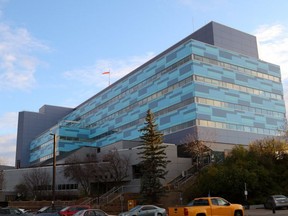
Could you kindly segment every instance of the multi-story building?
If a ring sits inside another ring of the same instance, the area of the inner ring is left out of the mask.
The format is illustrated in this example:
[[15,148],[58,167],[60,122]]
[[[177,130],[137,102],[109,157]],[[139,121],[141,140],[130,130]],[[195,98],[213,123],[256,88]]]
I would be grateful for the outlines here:
[[32,140],[39,136],[44,132],[56,124],[60,119],[64,117],[68,114],[74,109],[70,108],[67,108],[55,106],[45,105],[40,108],[38,113],[34,112],[22,111],[24,112],[19,112],[18,119],[17,145],[16,154],[16,167],[20,168],[20,160],[21,162],[21,167],[29,167],[30,149],[29,147]]
[[238,144],[248,145],[252,140],[278,135],[285,118],[285,107],[283,97],[283,87],[281,81],[280,66],[259,59],[257,47],[256,37],[229,27],[211,21],[206,25],[150,60],[119,80],[82,103],[74,109],[63,109],[54,120],[55,124],[48,126],[27,139],[26,134],[43,124],[40,120],[29,125],[29,131],[25,130],[30,118],[25,118],[27,112],[21,112],[19,116],[16,160],[18,167],[27,167],[49,159],[53,156],[53,134],[57,135],[56,154],[59,155],[86,146],[97,147],[101,148],[124,140],[139,141],[140,134],[139,130],[143,125],[147,110],[151,109],[155,116],[158,128],[164,135],[164,141],[168,143],[181,144],[187,135],[197,133],[198,139],[209,141],[209,147],[215,151],[224,151]]

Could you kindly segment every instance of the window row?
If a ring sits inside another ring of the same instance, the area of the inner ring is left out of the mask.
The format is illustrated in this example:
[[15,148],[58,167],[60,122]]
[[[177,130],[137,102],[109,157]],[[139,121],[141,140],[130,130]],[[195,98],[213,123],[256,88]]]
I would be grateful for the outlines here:
[[133,93],[139,91],[143,86],[147,86],[146,85],[156,81],[156,80],[161,78],[163,75],[164,74],[183,65],[192,59],[192,57],[193,56],[189,55],[170,66],[166,68],[165,68],[159,72],[145,80],[144,80],[138,84],[131,88],[110,99],[110,100],[100,104],[93,109],[89,111],[82,115],[81,114],[81,118],[85,119],[89,116],[93,115],[94,114],[100,110],[102,110],[106,108],[110,105],[114,103],[118,103],[120,100],[126,96],[133,94]]
[[153,94],[149,95],[149,96],[130,105],[98,121],[93,123],[93,124],[88,125],[88,127],[92,128],[103,124],[104,123],[112,120],[123,114],[130,112],[130,111],[149,103],[151,101],[161,97],[164,95],[174,91],[176,89],[186,85],[193,82],[192,77],[189,77],[164,89]]
[[225,82],[200,76],[194,75],[195,77],[195,81],[211,84],[220,87],[231,89],[248,93],[249,94],[261,95],[266,97],[278,100],[282,100],[283,98],[283,96],[278,94],[273,94],[275,93],[268,92],[261,90],[248,87]]
[[181,130],[194,126],[195,126],[196,121],[195,120],[191,120],[193,121],[189,121],[172,127],[170,127],[164,130],[161,130],[161,134],[162,133],[165,135],[169,134],[174,133]]
[[257,77],[269,80],[280,83],[281,81],[282,80],[278,77],[273,76],[268,74],[266,74],[253,70],[239,66],[231,64],[216,60],[201,56],[194,54],[193,55],[193,59],[206,63],[215,65],[228,69],[236,70],[243,73],[250,75],[254,77]]
[[[163,115],[173,111],[177,110],[181,107],[184,107],[193,103],[194,103],[194,99],[192,98],[186,100],[181,102],[165,108],[165,109],[158,111],[154,113],[155,118],[161,115]],[[135,125],[139,125],[144,123],[142,122],[146,119],[142,118],[130,122],[126,124],[121,126],[114,129],[115,132],[120,131],[124,131],[130,128],[135,127]],[[167,133],[170,131],[174,131],[180,129],[178,128],[182,129],[186,127],[188,123],[184,123],[183,125],[172,127],[166,130],[165,133]],[[93,138],[93,140],[98,140],[112,134],[103,133]]]
[[264,109],[251,107],[238,104],[231,103],[215,100],[204,98],[196,97],[195,100],[198,103],[212,106],[224,108],[230,108],[234,110],[239,110],[243,111],[252,112],[258,114],[266,115],[275,117],[280,118],[285,118],[285,114],[283,113],[273,111]]
[[231,130],[238,131],[253,133],[269,135],[271,135],[275,136],[279,134],[279,132],[278,130],[274,130],[262,128],[258,128],[249,126],[234,124],[219,122],[210,121],[206,120],[202,120],[198,119],[197,121],[197,125],[200,126],[215,128]]
[[74,190],[78,189],[78,184],[58,184],[57,186],[58,190]]
[[[57,185],[58,190],[73,190],[78,189],[78,184],[61,184]],[[50,185],[36,185],[38,186],[34,186],[34,190],[43,191],[50,191],[52,190],[52,186]]]

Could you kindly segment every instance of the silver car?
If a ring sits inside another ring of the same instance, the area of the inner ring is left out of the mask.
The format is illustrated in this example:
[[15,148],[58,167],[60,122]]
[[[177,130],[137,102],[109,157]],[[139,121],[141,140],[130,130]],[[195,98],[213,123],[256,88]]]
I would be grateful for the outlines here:
[[119,216],[166,216],[166,212],[167,213],[165,208],[163,208],[153,205],[138,205],[126,212],[123,212],[118,215]]
[[280,208],[288,208],[288,198],[286,196],[282,195],[271,195],[273,196],[269,196],[264,204],[264,205],[266,209],[270,209],[275,208],[275,209]]
[[110,215],[103,211],[104,210],[98,209],[84,209],[86,210],[81,210],[74,214],[73,216],[112,216],[114,215]]

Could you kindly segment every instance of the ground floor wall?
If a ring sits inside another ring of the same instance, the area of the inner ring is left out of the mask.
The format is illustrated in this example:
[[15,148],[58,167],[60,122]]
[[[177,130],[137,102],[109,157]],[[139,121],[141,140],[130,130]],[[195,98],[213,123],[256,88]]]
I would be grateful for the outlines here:
[[[31,175],[36,170],[47,173],[49,178],[48,185],[52,188],[53,167],[52,164],[40,167],[35,167],[19,169],[4,170],[4,180],[2,190],[2,197],[0,201],[11,200],[15,199],[20,198],[21,194],[20,195],[16,193],[16,187],[19,185],[24,183],[24,179],[25,175]],[[187,170],[192,166],[191,158],[182,158],[177,156],[177,146],[173,144],[164,144],[167,146],[166,151],[167,159],[171,161],[167,166],[168,173],[165,180],[162,181],[163,185],[166,185],[175,178],[183,173],[183,171]],[[139,191],[140,185],[139,178],[135,178],[135,176],[133,173],[133,166],[139,164],[140,160],[138,153],[140,151],[139,146],[134,146],[136,147],[121,149],[117,150],[120,156],[125,156],[129,158],[129,163],[128,176],[125,180],[125,187],[122,188],[127,192],[135,192]],[[55,189],[56,197],[68,195],[73,196],[81,195],[82,188],[77,182],[64,176],[64,169],[66,165],[59,165],[59,163],[56,167],[55,182]],[[111,145],[110,149],[104,149],[98,154],[104,154],[113,149]],[[83,151],[79,150],[77,153],[77,151],[73,154],[83,154],[85,155],[87,151]],[[47,191],[47,195],[50,195],[51,189]],[[93,184],[97,186],[97,182],[90,182]],[[64,162],[63,158],[61,161]]]

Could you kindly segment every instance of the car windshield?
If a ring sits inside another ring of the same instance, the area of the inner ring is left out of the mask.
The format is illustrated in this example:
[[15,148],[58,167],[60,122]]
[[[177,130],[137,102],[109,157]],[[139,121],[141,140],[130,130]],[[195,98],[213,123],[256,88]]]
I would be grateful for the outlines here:
[[37,211],[39,212],[43,212],[50,207],[46,206],[44,207],[42,207],[42,208]]
[[72,216],[77,216],[82,214],[85,210],[81,210],[77,212]]
[[142,206],[138,205],[129,210],[129,212],[131,212],[141,208],[141,207]]
[[288,198],[286,196],[282,195],[277,195],[279,196],[274,196],[274,199],[278,201],[281,200],[285,200]]
[[69,207],[70,206],[66,207],[60,210],[61,211],[66,211]]

